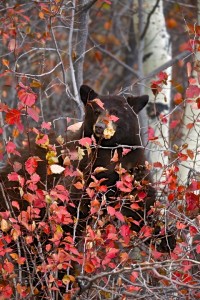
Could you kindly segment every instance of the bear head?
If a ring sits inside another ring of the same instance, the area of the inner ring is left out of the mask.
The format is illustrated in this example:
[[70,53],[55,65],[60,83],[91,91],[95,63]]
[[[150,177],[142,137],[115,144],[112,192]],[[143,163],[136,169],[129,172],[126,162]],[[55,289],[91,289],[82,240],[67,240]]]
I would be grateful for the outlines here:
[[126,98],[122,96],[114,95],[102,96],[97,94],[93,89],[86,85],[82,85],[80,89],[80,93],[81,99],[85,107],[85,118],[83,124],[84,137],[89,137],[94,136],[97,142],[100,142],[101,146],[114,147],[120,145],[141,145],[139,134],[139,125],[138,114],[145,106],[148,102],[149,98],[148,95],[139,96],[133,97],[134,96],[129,96]]

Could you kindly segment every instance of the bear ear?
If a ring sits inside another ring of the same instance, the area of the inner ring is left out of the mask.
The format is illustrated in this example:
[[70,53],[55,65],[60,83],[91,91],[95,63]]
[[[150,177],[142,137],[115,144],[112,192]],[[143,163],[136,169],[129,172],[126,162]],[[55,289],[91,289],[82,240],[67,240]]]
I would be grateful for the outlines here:
[[133,97],[133,96],[127,98],[127,101],[128,103],[132,108],[137,115],[144,107],[145,107],[149,100],[149,96],[147,95],[144,95],[142,96]]
[[80,94],[82,102],[86,105],[87,103],[87,101],[92,100],[96,98],[97,98],[98,95],[93,89],[86,85],[82,85],[80,88]]

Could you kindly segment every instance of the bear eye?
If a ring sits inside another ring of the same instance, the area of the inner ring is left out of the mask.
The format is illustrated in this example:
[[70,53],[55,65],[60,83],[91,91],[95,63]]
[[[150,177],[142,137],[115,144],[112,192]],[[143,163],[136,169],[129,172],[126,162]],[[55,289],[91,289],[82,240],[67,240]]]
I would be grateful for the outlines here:
[[99,116],[100,115],[100,111],[99,110],[95,110],[94,112],[95,116]]

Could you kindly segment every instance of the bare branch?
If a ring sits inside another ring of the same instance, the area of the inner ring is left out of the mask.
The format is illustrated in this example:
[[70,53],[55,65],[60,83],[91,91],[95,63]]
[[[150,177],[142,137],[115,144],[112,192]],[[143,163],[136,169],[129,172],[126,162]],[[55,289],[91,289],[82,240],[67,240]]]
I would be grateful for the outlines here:
[[150,21],[151,17],[155,11],[160,1],[161,0],[157,0],[156,4],[155,5],[148,15],[146,24],[145,25],[144,29],[140,37],[140,40],[144,39],[145,34],[146,35]]
[[114,55],[110,52],[99,45],[90,37],[91,38],[89,38],[92,43],[94,44],[97,49],[99,49],[99,50],[107,55],[117,62],[118,64],[122,66],[128,70],[134,75],[138,77],[139,77],[139,73],[125,63],[119,59]]
[[185,59],[191,55],[193,54],[189,51],[185,51],[179,54],[169,61],[162,65],[158,68],[154,70],[150,73],[145,76],[146,77],[142,79],[142,80],[152,77],[156,76],[157,74],[166,69],[170,67],[180,60],[181,60]]
[[50,17],[50,30],[52,37],[56,50],[56,52],[58,56],[61,63],[62,72],[63,76],[63,81],[66,86],[66,76],[64,66],[60,52],[58,48],[57,42],[55,36],[54,31],[52,25],[52,17]]

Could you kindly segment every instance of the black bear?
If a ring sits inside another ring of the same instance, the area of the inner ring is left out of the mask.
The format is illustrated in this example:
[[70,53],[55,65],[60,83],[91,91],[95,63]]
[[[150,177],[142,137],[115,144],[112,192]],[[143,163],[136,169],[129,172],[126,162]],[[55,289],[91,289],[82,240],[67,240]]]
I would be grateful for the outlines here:
[[[81,85],[80,92],[81,99],[85,106],[85,118],[83,124],[83,137],[94,137],[96,142],[96,146],[89,157],[86,156],[80,164],[80,168],[91,181],[91,175],[96,168],[101,167],[103,171],[95,175],[96,180],[104,179],[103,182],[108,188],[107,197],[109,200],[122,195],[134,194],[134,197],[128,197],[123,197],[123,201],[123,205],[120,209],[123,214],[127,217],[132,218],[132,222],[131,226],[134,231],[139,231],[140,227],[138,222],[144,219],[144,211],[148,212],[155,201],[155,191],[151,185],[149,173],[145,166],[145,159],[144,150],[141,145],[141,141],[138,114],[148,103],[149,97],[146,95],[134,97],[130,96],[126,98],[122,96],[113,95],[103,96],[99,95],[86,85]],[[139,206],[135,212],[131,207],[130,198]],[[140,200],[137,195],[142,189],[145,194],[145,199]]]
[[[82,137],[93,137],[94,145],[92,152],[84,157],[79,166],[85,176],[86,187],[90,185],[91,177],[99,167],[102,172],[96,172],[94,178],[107,187],[106,195],[107,205],[111,204],[120,210],[130,225],[131,229],[138,232],[148,219],[148,215],[156,200],[156,195],[155,190],[152,186],[151,177],[145,163],[145,158],[144,147],[142,147],[138,114],[146,105],[149,99],[148,95],[134,97],[130,96],[126,98],[122,96],[114,95],[103,96],[96,93],[93,89],[86,85],[81,85],[80,92],[81,99],[85,107],[85,115],[82,131]],[[175,246],[175,236],[170,232],[162,234],[159,228],[151,217],[150,223],[154,228],[155,240],[157,236],[160,244],[157,249],[161,251],[166,251],[173,250]],[[82,210],[86,216],[88,212],[89,201],[83,201]]]

